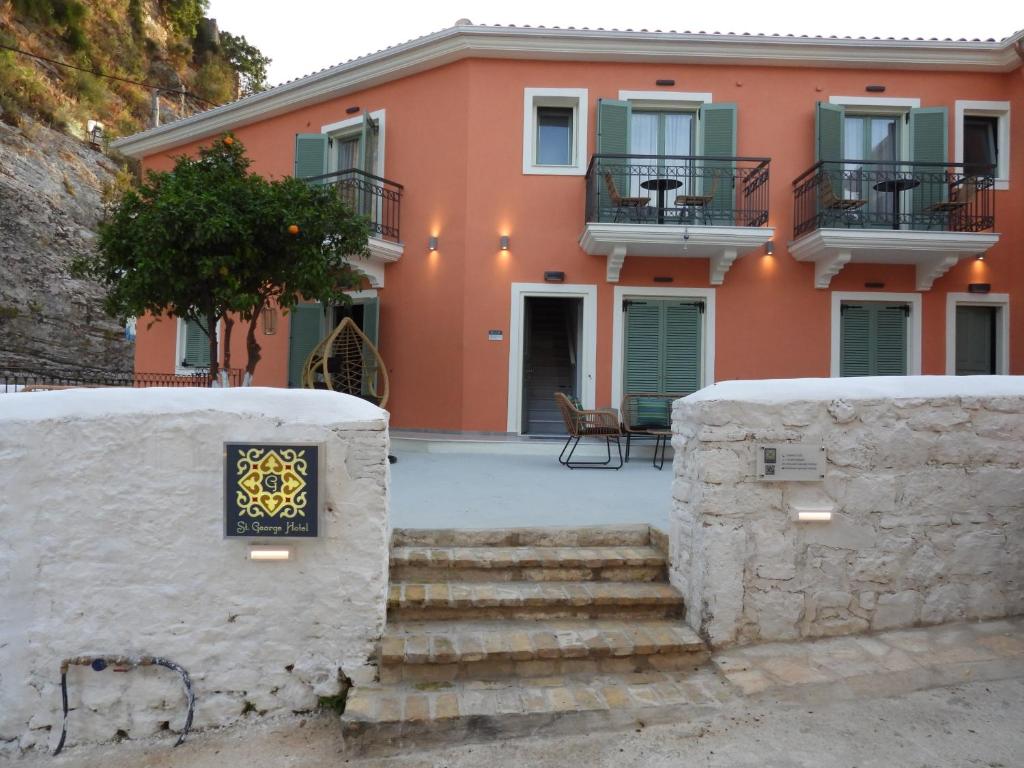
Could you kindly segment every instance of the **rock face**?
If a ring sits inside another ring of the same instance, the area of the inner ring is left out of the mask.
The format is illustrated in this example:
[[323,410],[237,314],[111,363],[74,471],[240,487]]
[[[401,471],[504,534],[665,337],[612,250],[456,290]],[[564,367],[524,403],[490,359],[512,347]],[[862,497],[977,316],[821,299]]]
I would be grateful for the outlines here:
[[[675,482],[671,542],[672,582],[684,595],[690,608],[686,619],[714,645],[829,636],[1024,613],[1024,386],[1017,377],[910,377],[886,382],[875,379],[808,384],[823,391],[752,400],[740,381],[717,385],[722,393],[699,393],[674,403]],[[764,482],[754,472],[757,444],[802,442],[825,447],[826,469],[822,481]],[[829,522],[797,522],[794,507],[833,508]],[[847,389],[855,395],[836,401],[826,390]],[[799,389],[799,380],[776,387],[783,392]],[[766,391],[779,382],[757,382]],[[854,387],[871,387],[858,396]]]
[[43,376],[72,377],[131,372],[135,346],[125,339],[123,326],[103,313],[101,287],[72,277],[67,273],[71,259],[94,248],[96,226],[101,213],[101,189],[119,171],[117,163],[82,142],[23,117],[21,129],[0,122],[0,373],[25,370]]

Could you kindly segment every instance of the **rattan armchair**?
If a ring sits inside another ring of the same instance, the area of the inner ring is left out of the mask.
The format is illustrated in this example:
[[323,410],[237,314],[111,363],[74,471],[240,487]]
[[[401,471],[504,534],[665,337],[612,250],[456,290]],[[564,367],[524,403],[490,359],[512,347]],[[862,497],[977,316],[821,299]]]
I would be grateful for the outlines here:
[[624,396],[621,406],[622,429],[626,437],[626,445],[625,462],[629,461],[631,444],[632,440],[642,438],[660,440],[665,431],[671,430],[671,420],[672,402],[686,395],[679,393],[632,393]]
[[[568,437],[559,456],[559,462],[570,469],[585,468],[619,469],[624,465],[620,439],[622,435],[618,414],[614,409],[596,410],[587,410],[579,408],[562,392],[556,392],[554,396],[564,421]],[[592,437],[606,442],[607,456],[606,461],[573,461],[572,457],[579,443],[585,437]],[[618,464],[614,464],[611,449],[612,440],[616,445],[618,456]]]

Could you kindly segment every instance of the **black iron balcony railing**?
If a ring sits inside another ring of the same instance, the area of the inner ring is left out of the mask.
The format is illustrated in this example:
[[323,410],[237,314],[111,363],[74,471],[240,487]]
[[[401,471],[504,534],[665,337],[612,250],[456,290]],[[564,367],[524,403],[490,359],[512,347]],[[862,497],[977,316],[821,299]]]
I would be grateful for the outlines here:
[[366,217],[369,221],[371,236],[394,242],[400,242],[400,211],[403,185],[354,168],[308,178],[308,182],[331,185],[356,212]]
[[816,229],[833,227],[975,232],[994,228],[994,177],[990,174],[965,173],[963,164],[847,160],[834,162],[821,160],[794,181],[794,233],[798,237]]
[[659,155],[595,154],[591,159],[587,173],[586,221],[590,223],[621,223],[760,227],[767,224],[769,205],[769,158]]

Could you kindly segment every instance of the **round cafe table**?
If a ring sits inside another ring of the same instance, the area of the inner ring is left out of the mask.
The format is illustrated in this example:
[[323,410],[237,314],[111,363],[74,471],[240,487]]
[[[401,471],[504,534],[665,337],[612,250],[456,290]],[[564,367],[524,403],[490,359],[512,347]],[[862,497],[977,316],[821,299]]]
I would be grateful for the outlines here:
[[893,229],[898,230],[900,227],[900,193],[907,190],[920,186],[920,180],[916,179],[903,177],[883,180],[873,185],[873,190],[891,193],[892,197]]
[[670,190],[678,188],[682,186],[682,182],[678,179],[674,178],[654,178],[643,181],[640,185],[643,189],[657,192],[658,219],[658,224],[663,224],[665,207],[664,200],[666,190]]

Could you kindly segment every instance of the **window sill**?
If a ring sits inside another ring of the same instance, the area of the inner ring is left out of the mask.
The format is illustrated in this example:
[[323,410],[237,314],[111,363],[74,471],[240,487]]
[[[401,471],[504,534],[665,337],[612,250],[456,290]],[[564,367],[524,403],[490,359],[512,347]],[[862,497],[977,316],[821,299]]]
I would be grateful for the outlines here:
[[547,175],[570,176],[586,176],[586,168],[575,165],[563,166],[548,166],[531,164],[523,167],[523,175]]

